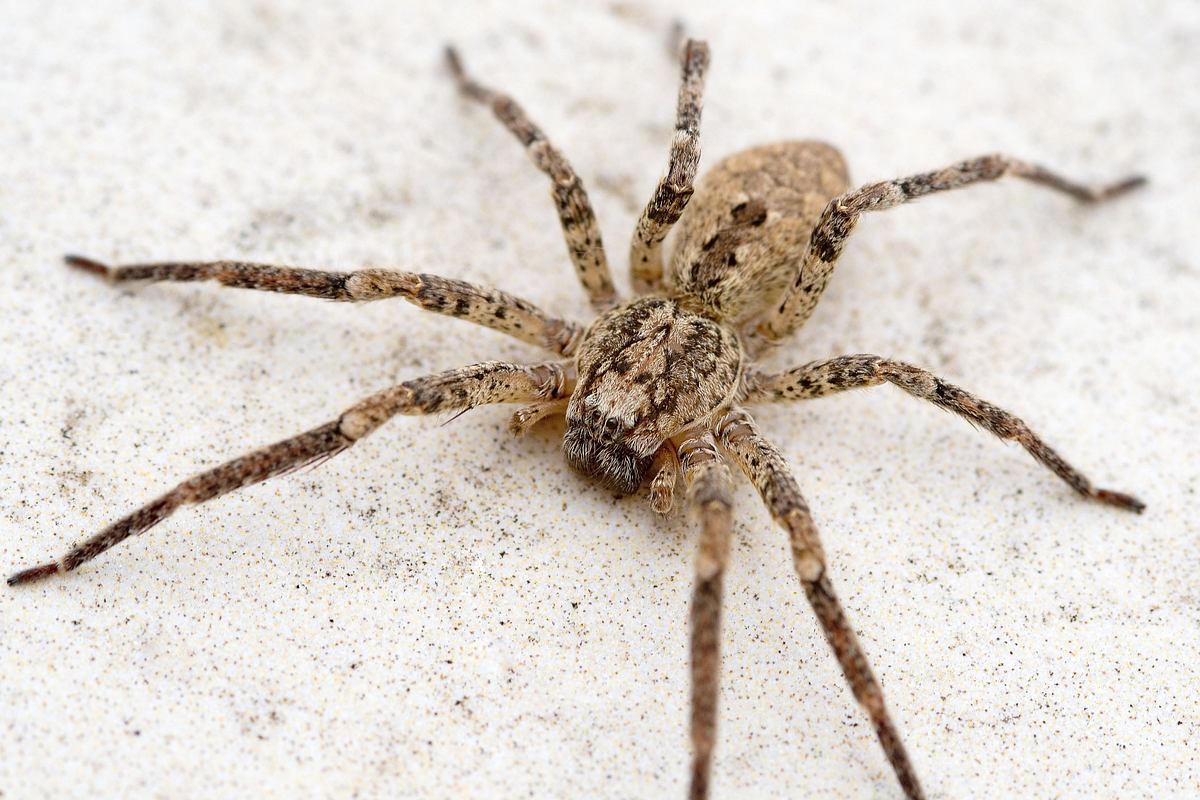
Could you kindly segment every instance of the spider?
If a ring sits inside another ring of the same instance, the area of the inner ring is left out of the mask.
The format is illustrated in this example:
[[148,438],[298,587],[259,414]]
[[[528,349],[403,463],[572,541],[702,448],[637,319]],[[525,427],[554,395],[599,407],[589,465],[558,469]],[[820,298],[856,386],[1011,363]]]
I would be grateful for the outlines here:
[[[749,404],[805,400],[887,382],[1020,446],[1083,497],[1139,513],[1145,505],[1131,495],[1098,488],[1015,416],[914,365],[875,355],[846,355],[775,373],[756,366],[762,355],[810,318],[860,217],[930,194],[1009,176],[1023,178],[1089,203],[1115,198],[1145,182],[1136,176],[1097,189],[1077,184],[1050,170],[1002,155],[985,155],[940,169],[849,190],[845,161],[835,147],[816,141],[791,141],[754,147],[718,162],[696,189],[702,97],[710,50],[704,42],[689,38],[679,49],[682,74],[667,170],[639,218],[630,247],[631,274],[639,296],[622,300],[614,287],[597,223],[584,185],[567,160],[513,99],[470,78],[453,47],[444,56],[461,94],[490,108],[548,178],[571,262],[598,316],[587,326],[563,319],[505,292],[432,275],[384,269],[337,272],[229,261],[111,266],[81,256],[66,256],[66,264],[114,282],[215,280],[227,286],[354,302],[400,297],[423,309],[471,321],[547,349],[552,360],[531,364],[485,362],[403,382],[367,397],[327,423],[195,475],[76,546],[59,559],[12,574],[11,586],[71,571],[132,535],[144,532],[181,508],[332,458],[398,415],[461,412],[483,404],[520,403],[508,427],[520,436],[546,417],[566,417],[562,450],[569,466],[620,494],[633,494],[648,484],[649,503],[660,514],[671,510],[680,479],[700,528],[691,608],[690,798],[707,798],[716,731],[723,578],[730,552],[733,471],[745,473],[788,538],[795,571],[857,702],[864,708],[907,798],[922,798],[923,791],[869,664],[832,584],[821,541],[801,491],[781,455],[745,409]],[[665,259],[663,240],[677,223],[675,247]]]

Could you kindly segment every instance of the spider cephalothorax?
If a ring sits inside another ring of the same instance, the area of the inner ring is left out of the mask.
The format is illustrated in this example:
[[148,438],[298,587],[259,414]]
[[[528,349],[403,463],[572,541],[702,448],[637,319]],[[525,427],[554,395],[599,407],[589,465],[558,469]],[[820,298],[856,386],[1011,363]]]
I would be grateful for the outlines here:
[[[1098,488],[1047,445],[1019,418],[911,364],[871,355],[848,355],[770,373],[754,366],[753,354],[795,332],[810,316],[861,213],[885,209],[924,195],[1013,174],[1089,202],[1110,198],[1142,183],[1137,177],[1095,190],[1007,156],[990,155],[848,192],[845,163],[835,148],[817,141],[794,141],[755,147],[722,160],[693,188],[699,157],[699,121],[708,49],[691,40],[682,49],[682,81],[668,169],[637,224],[630,253],[633,283],[646,296],[623,303],[617,296],[588,196],[569,163],[512,99],[470,80],[453,50],[446,51],[450,68],[462,93],[489,106],[549,178],[572,263],[599,316],[589,328],[554,316],[513,295],[431,275],[376,268],[344,273],[236,262],[162,263],[114,267],[73,255],[67,263],[116,282],[129,280],[218,281],[224,285],[347,301],[401,297],[429,311],[467,319],[548,350],[554,359],[536,364],[485,362],[407,381],[369,396],[323,425],[200,473],[73,548],[60,559],[15,573],[10,586],[72,570],[129,536],[145,531],[184,505],[198,503],[340,453],[396,415],[459,411],[490,403],[522,403],[509,427],[519,434],[549,415],[566,415],[563,449],[570,466],[623,494],[635,493],[649,476],[654,510],[668,511],[680,476],[701,524],[692,607],[691,798],[706,797],[715,736],[723,575],[730,551],[731,464],[748,477],[788,538],[796,574],[857,701],[863,706],[907,797],[922,797],[921,787],[861,647],[834,591],[818,532],[796,482],[778,449],[762,435],[745,405],[815,398],[854,388],[890,383],[1023,447],[1082,496],[1138,512],[1142,503],[1130,495]],[[670,268],[664,276],[662,244],[670,228],[681,220]]]
[[567,430],[563,446],[568,463],[576,470],[595,477],[614,490],[627,495],[637,491],[656,453],[672,437],[731,403],[738,388],[742,351],[737,336],[728,328],[696,312],[686,310],[678,300],[661,297],[643,298],[604,314],[587,330],[576,358],[578,378],[567,409]]

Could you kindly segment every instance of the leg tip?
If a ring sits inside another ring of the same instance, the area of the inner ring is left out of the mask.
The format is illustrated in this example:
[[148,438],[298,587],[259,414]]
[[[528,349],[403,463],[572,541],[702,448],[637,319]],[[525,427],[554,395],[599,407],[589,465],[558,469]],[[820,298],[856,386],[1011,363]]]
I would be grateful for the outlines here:
[[707,42],[703,40],[688,38],[684,44],[682,58],[684,68],[689,72],[702,72],[709,64],[709,48]]
[[1096,499],[1107,504],[1111,505],[1140,514],[1146,509],[1146,503],[1131,495],[1115,491],[1100,489],[1094,495]]
[[1148,183],[1148,178],[1143,175],[1132,175],[1111,185],[1103,190],[1095,200],[1107,200],[1120,196],[1144,186]]
[[59,573],[61,569],[58,562],[52,562],[40,565],[19,571],[9,576],[6,583],[10,586],[15,586],[36,581],[49,576]]
[[680,53],[682,45],[687,37],[687,28],[683,19],[678,16],[672,19],[667,31],[667,36],[668,56],[675,57]]
[[522,411],[518,411],[513,414],[508,423],[507,429],[510,434],[518,438],[524,437],[530,430],[531,426]]
[[71,254],[66,254],[63,258],[64,263],[68,266],[106,278],[110,276],[110,269],[107,265],[92,259],[83,256]]
[[445,61],[449,72],[456,84],[459,91],[463,96],[482,102],[489,102],[493,99],[492,93],[469,76],[457,48],[450,44],[446,44],[443,49]]
[[671,512],[673,505],[673,490],[655,486],[650,489],[650,505],[653,511],[660,515],[666,516]]
[[460,81],[464,75],[464,70],[461,58],[456,48],[453,44],[447,43],[443,47],[443,51],[445,62],[452,75]]

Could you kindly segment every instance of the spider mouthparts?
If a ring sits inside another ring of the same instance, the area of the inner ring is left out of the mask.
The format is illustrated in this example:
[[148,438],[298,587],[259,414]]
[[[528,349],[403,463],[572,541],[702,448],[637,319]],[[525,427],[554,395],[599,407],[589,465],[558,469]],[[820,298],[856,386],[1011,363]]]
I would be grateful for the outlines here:
[[14,586],[35,581],[57,573],[61,571],[58,562],[51,562],[49,563],[40,565],[19,571],[11,575],[7,580],[8,586]]
[[82,256],[72,254],[68,254],[63,256],[64,264],[88,272],[102,276],[107,276],[109,273],[109,267],[101,262]]

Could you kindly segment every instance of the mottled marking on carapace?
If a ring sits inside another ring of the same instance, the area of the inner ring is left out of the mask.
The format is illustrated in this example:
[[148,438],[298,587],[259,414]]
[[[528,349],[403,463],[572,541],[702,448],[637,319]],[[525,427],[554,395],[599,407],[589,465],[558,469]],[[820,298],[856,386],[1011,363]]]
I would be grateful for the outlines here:
[[637,490],[656,451],[673,436],[732,402],[739,388],[742,354],[738,334],[712,319],[684,308],[678,301],[661,297],[642,298],[602,315],[584,334],[576,358],[578,380],[568,408],[564,451],[569,464],[584,473],[596,477],[612,488],[627,493]]

